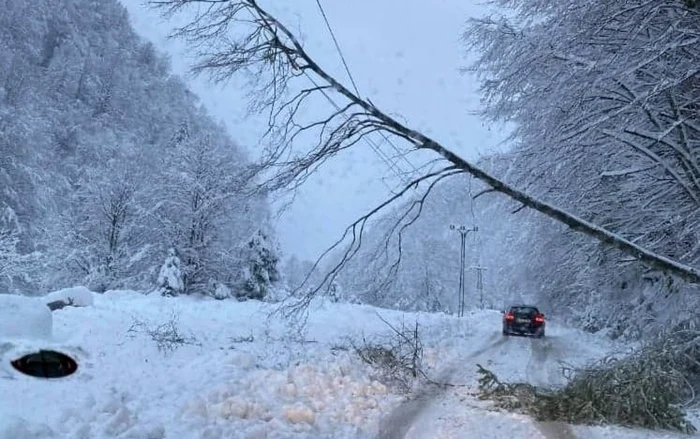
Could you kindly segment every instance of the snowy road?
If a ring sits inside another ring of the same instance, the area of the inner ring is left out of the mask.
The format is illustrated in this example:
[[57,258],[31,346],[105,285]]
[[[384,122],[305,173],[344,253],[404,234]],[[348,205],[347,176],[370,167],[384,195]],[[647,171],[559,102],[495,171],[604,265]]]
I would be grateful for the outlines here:
[[416,401],[406,402],[395,408],[383,421],[384,435],[379,435],[376,439],[466,439],[470,438],[487,439],[501,439],[505,437],[524,437],[539,439],[679,439],[679,434],[671,432],[655,432],[614,427],[573,426],[558,422],[538,422],[526,416],[491,410],[488,403],[475,398],[476,364],[480,364],[498,375],[500,379],[511,382],[520,381],[542,386],[561,385],[565,382],[561,369],[563,365],[581,366],[619,348],[608,341],[579,331],[552,325],[548,329],[548,336],[543,339],[502,336],[497,326],[498,320],[492,320],[493,328],[489,335],[483,334],[467,339],[464,348],[442,368],[443,377],[437,381],[471,384],[466,386],[427,391],[419,396]]
[[[473,371],[477,362],[497,372],[500,367],[507,365],[511,367],[510,376],[518,375],[518,364],[524,380],[537,385],[561,384],[560,364],[567,358],[567,346],[576,341],[559,334],[542,339],[518,337],[504,337],[497,331],[485,338],[482,345],[466,353],[443,370],[437,382],[467,383],[474,381]],[[492,423],[484,409],[485,405],[474,400],[474,386],[438,389],[432,386],[414,398],[396,407],[382,422],[378,439],[405,439],[434,438],[437,432],[441,432],[442,437],[469,437],[465,428],[478,426],[485,422]],[[541,423],[533,422],[531,427],[526,427],[519,422],[509,429],[504,425],[496,429],[492,437],[488,431],[478,435],[482,439],[502,438],[506,431],[517,435],[524,434],[534,438],[559,439],[576,439],[571,426],[560,423]],[[477,431],[471,430],[475,437]]]

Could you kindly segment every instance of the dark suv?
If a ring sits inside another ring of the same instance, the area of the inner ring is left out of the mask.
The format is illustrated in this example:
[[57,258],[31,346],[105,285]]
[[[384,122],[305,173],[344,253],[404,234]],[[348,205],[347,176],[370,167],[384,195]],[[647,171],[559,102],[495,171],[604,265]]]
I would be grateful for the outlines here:
[[527,335],[541,338],[545,336],[545,316],[541,313],[537,307],[528,305],[516,305],[511,307],[504,313],[503,320],[503,335]]

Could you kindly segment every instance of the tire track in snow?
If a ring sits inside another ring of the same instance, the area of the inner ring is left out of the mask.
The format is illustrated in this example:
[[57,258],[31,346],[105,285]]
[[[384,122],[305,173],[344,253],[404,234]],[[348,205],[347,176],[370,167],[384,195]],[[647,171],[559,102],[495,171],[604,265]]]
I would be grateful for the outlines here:
[[469,358],[477,357],[499,346],[509,342],[509,338],[498,334],[493,334],[495,335],[486,340],[493,341],[487,344],[481,348],[469,353]]
[[[530,339],[530,359],[528,363],[526,373],[531,384],[538,386],[550,386],[555,385],[557,381],[554,374],[558,372],[558,367],[553,367],[553,361],[562,361],[565,350],[561,343],[560,339],[553,337],[549,337],[544,339]],[[540,432],[548,439],[577,439],[572,427],[568,424],[563,422],[535,421],[535,425]]]
[[[422,420],[425,414],[433,405],[437,401],[444,397],[449,391],[446,387],[427,386],[415,396],[399,405],[380,421],[378,434],[375,439],[404,439],[421,436],[420,427],[426,428]],[[525,373],[528,381],[536,385],[551,385],[556,383],[554,374],[558,372],[558,366],[554,367],[554,362],[561,360],[566,350],[556,336],[543,339],[522,339],[523,343],[529,341],[528,350],[529,357],[526,366]],[[483,346],[469,352],[458,360],[458,364],[451,367],[444,371],[436,381],[443,382],[449,382],[462,368],[464,362],[474,359],[488,352],[497,350],[522,340],[514,340],[510,337],[504,337],[499,333],[486,339]],[[569,424],[558,422],[543,422],[533,421],[535,428],[547,439],[578,439],[572,428]]]
[[[380,421],[378,432],[376,439],[406,439],[418,424],[421,417],[434,403],[448,392],[448,387],[439,387],[429,385],[412,398],[402,403]],[[450,382],[461,368],[465,361],[479,356],[508,342],[508,338],[497,333],[488,339],[482,347],[470,352],[461,358],[457,359],[458,363],[446,368],[435,381],[440,382]]]
[[552,384],[551,377],[551,371],[548,367],[547,361],[553,349],[552,344],[550,339],[529,339],[529,352],[530,356],[526,368],[526,376],[528,381],[532,384],[538,386],[547,386]]
[[[444,386],[439,387],[431,385],[427,385],[412,398],[402,403],[380,421],[378,434],[375,439],[405,439],[419,423],[421,416],[432,406],[435,401],[444,396],[447,392],[448,387]],[[449,382],[458,369],[454,366],[444,371],[436,381],[441,382]]]

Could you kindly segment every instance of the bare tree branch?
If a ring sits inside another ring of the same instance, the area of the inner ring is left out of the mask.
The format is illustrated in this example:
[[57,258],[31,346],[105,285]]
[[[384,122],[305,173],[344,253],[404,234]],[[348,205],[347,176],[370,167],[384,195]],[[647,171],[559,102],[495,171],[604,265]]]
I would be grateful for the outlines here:
[[489,188],[490,189],[485,189],[479,192],[472,197],[472,200],[475,200],[483,195],[495,192],[495,189]]
[[[327,289],[336,278],[338,274],[345,266],[358,252],[362,246],[364,233],[370,219],[374,217],[386,208],[418,186],[422,182],[432,180],[423,197],[418,201],[413,202],[406,213],[402,216],[402,220],[418,205],[418,210],[410,221],[401,227],[399,234],[416,221],[422,211],[422,206],[431,190],[440,180],[464,172],[453,166],[449,166],[438,171],[423,175],[413,180],[406,185],[397,193],[381,203],[347,227],[341,237],[318,257],[313,266],[300,285],[295,289],[290,298],[285,299],[287,303],[279,308],[289,315],[302,314],[320,290]],[[350,241],[339,260],[324,276],[321,282],[299,297],[298,293],[306,287],[312,275],[326,257],[345,242],[348,237]],[[400,219],[387,237],[388,241],[401,220]],[[400,263],[400,259],[395,262],[396,267]]]

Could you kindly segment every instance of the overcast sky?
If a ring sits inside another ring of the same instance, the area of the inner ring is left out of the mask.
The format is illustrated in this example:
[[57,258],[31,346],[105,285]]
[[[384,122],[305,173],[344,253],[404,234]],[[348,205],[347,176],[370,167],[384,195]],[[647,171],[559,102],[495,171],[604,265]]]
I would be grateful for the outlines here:
[[[467,113],[478,108],[479,99],[473,79],[458,72],[466,63],[464,49],[459,40],[467,18],[482,14],[485,9],[476,2],[461,0],[355,0],[351,1],[321,0],[360,91],[386,112],[400,116],[408,125],[429,135],[470,160],[498,148],[503,135],[497,126],[490,130],[477,118]],[[312,260],[339,238],[346,226],[389,194],[386,186],[395,186],[397,179],[384,178],[393,174],[388,166],[365,144],[350,155],[341,156],[311,179],[302,189],[291,206],[278,221],[277,228],[283,252]],[[277,15],[292,29],[300,30],[307,51],[325,68],[350,85],[315,0],[260,0],[261,5]],[[186,80],[214,117],[225,123],[234,139],[255,154],[263,125],[261,119],[245,115],[245,91],[236,83],[216,87],[203,78],[190,78]],[[121,0],[129,11],[135,30],[170,55],[174,72],[185,75],[190,63],[184,43],[166,38],[173,25],[158,17],[158,13],[144,6],[143,0]],[[409,166],[401,160],[397,165],[409,172]],[[327,106],[318,108],[319,114],[327,110]]]

